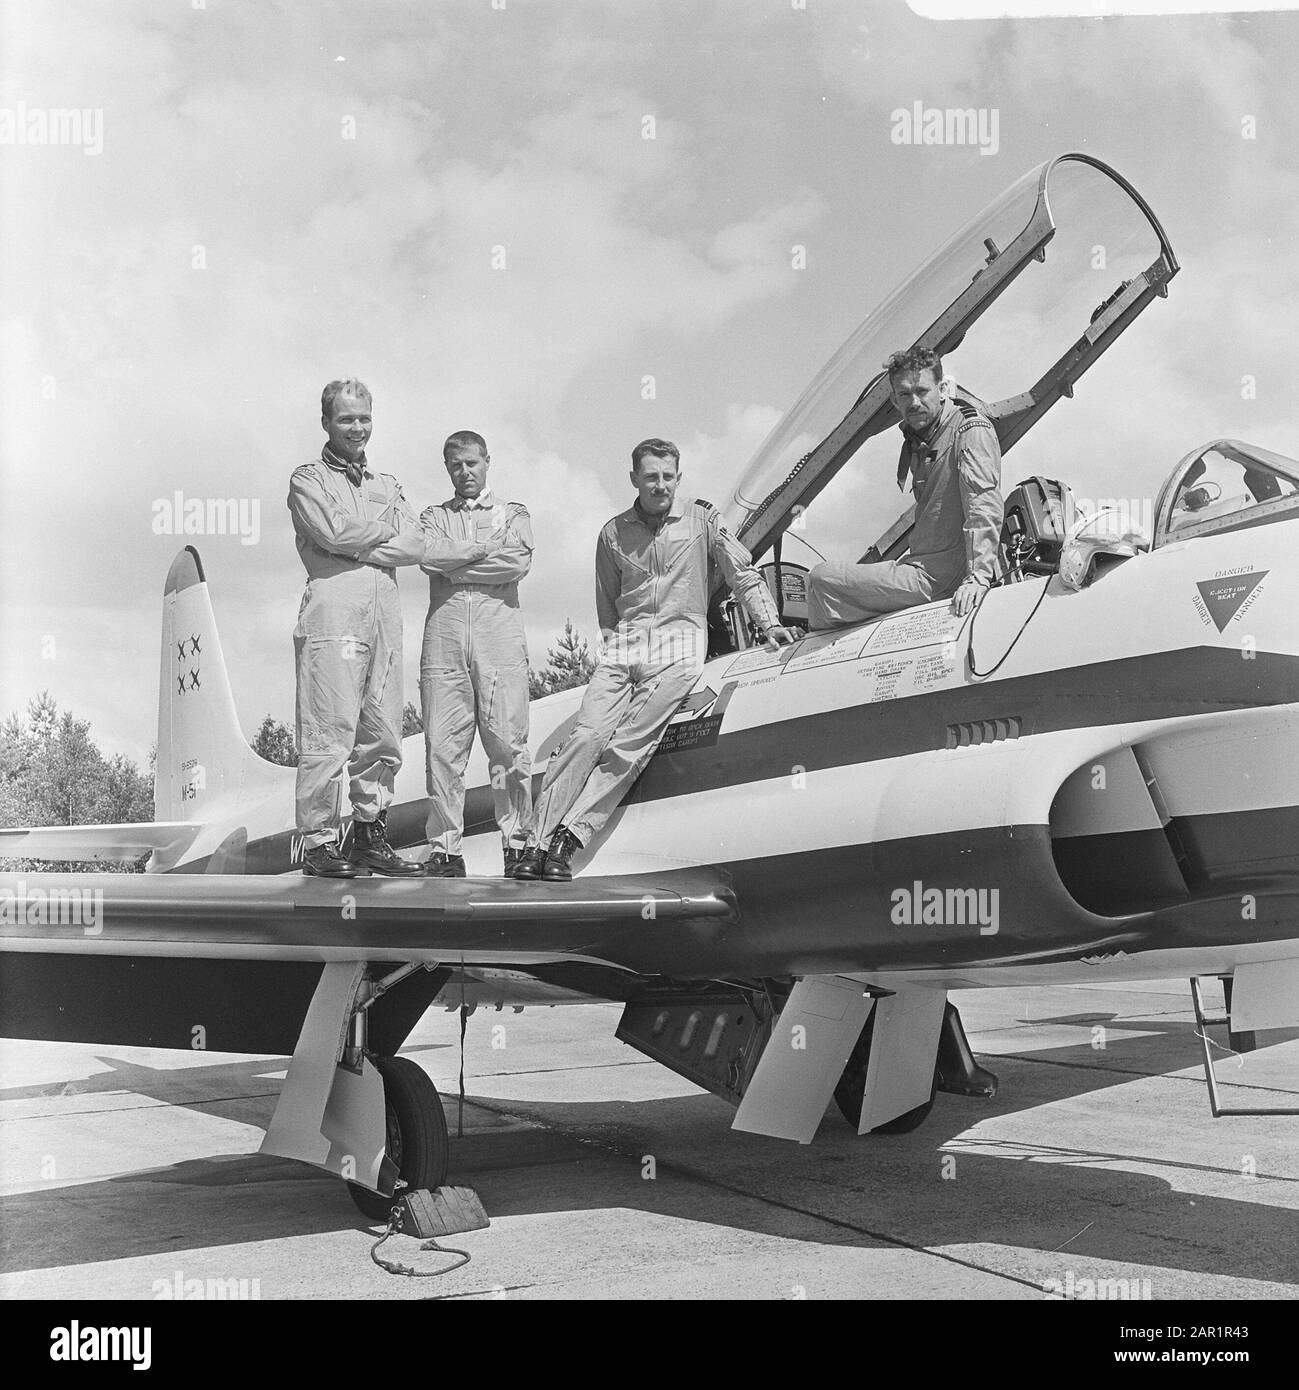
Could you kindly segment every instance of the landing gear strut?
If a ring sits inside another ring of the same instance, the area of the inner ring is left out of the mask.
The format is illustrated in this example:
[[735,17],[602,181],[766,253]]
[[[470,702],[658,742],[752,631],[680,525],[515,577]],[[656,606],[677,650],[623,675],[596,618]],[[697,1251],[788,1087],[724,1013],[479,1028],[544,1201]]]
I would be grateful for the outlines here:
[[374,1064],[384,1080],[387,1154],[398,1169],[397,1192],[389,1198],[354,1183],[347,1184],[353,1202],[368,1219],[385,1222],[400,1190],[441,1187],[445,1181],[449,1164],[449,1140],[444,1111],[437,1089],[422,1068],[408,1057],[375,1057]]

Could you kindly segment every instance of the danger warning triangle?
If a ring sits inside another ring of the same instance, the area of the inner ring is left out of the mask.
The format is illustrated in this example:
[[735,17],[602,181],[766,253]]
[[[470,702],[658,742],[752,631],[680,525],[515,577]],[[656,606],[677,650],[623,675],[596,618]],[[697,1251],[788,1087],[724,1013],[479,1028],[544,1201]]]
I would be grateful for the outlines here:
[[1197,582],[1197,587],[1205,605],[1219,632],[1223,631],[1227,625],[1268,572],[1264,571],[1236,575]]

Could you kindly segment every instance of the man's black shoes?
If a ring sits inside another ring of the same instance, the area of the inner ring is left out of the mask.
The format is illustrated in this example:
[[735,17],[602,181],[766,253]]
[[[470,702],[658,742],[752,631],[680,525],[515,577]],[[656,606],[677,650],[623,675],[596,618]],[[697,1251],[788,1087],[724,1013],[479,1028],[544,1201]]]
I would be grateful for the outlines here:
[[353,841],[348,858],[357,871],[396,877],[414,877],[423,875],[425,866],[405,859],[398,855],[387,840],[383,816],[373,822],[353,821]]
[[507,846],[503,849],[504,867],[504,877],[509,878],[515,877],[515,871],[525,856],[525,850]]
[[449,877],[461,878],[466,877],[466,869],[463,857],[459,855],[450,855],[442,851],[434,851],[424,865],[424,875],[431,877]]
[[517,880],[535,880],[540,878],[544,867],[547,855],[544,846],[534,845],[523,850],[513,868],[511,876]]
[[331,841],[305,849],[303,856],[303,872],[308,875],[354,879],[362,871],[347,857],[340,853],[336,844]]
[[570,864],[571,857],[583,847],[580,842],[565,826],[559,826],[552,836],[548,847],[533,845],[525,850],[513,868],[512,878],[527,881],[541,879],[548,882],[566,882],[572,879]]
[[572,879],[570,864],[571,857],[583,847],[580,842],[565,826],[560,826],[552,836],[541,874],[543,880],[549,882],[566,882]]

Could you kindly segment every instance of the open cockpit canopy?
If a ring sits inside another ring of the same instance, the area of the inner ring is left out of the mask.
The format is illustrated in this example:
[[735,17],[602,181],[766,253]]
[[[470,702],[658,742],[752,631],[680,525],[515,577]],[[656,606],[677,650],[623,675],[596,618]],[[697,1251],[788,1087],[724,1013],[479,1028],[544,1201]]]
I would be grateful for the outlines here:
[[1199,536],[1243,529],[1271,522],[1283,515],[1299,515],[1299,461],[1235,440],[1216,440],[1193,451],[1180,461],[1162,487],[1155,505],[1153,547]]
[[952,237],[877,307],[826,364],[758,449],[726,508],[726,519],[756,557],[765,552],[867,440],[897,422],[882,365],[891,352],[917,344],[943,354],[945,374],[956,378],[958,394],[985,404],[1005,452],[1075,383],[1155,296],[1163,296],[1178,264],[1165,234],[1144,200],[1117,172],[1087,154],[1064,154],[1027,173]]

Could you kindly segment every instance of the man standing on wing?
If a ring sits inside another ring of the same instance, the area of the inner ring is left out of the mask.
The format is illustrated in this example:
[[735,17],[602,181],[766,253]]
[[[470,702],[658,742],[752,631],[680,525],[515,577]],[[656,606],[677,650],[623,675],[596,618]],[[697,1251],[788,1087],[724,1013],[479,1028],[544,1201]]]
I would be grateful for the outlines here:
[[[427,836],[432,850],[425,870],[430,876],[463,877],[464,774],[476,728],[488,758],[495,819],[502,836],[505,873],[508,878],[521,858],[531,806],[531,770],[527,649],[517,585],[529,572],[534,548],[530,518],[523,504],[498,500],[486,484],[490,458],[483,437],[469,430],[449,435],[442,452],[455,494],[447,503],[427,508],[419,517],[433,552],[422,567],[429,576],[430,599],[421,658],[420,686],[425,738],[428,801]],[[491,547],[484,559],[450,568],[441,557],[445,548],[473,544]]]
[[515,872],[516,879],[570,880],[572,855],[591,843],[653,754],[668,723],[700,676],[707,648],[708,569],[711,559],[772,647],[795,639],[780,624],[775,602],[746,549],[728,534],[716,509],[708,501],[678,499],[679,452],[672,442],[649,438],[633,449],[631,479],[638,495],[632,507],[611,519],[600,532],[596,553],[596,603],[604,649],[579,709],[576,727],[547,768],[530,829],[528,849]]
[[996,431],[988,417],[972,403],[952,400],[944,387],[941,358],[928,348],[892,353],[887,362],[892,400],[902,419],[903,443],[898,471],[898,487],[904,487],[910,471],[916,511],[908,552],[901,560],[862,564],[831,562],[813,567],[808,580],[808,619],[813,630],[851,625],[890,612],[952,596],[952,611],[959,616],[970,611],[994,580],[1003,514],[1000,449]]
[[[369,872],[392,876],[418,876],[423,867],[398,856],[387,840],[385,820],[402,754],[402,619],[395,566],[423,563],[429,547],[394,476],[369,471],[365,450],[372,431],[371,393],[358,379],[330,381],[322,394],[322,424],[329,438],[318,459],[293,471],[288,498],[298,552],[309,577],[295,628],[297,773],[296,822],[304,842],[303,869],[308,874],[347,878]],[[345,779],[353,816],[353,843],[347,856],[341,852],[341,806]],[[486,555],[485,545],[462,544],[459,557],[441,552],[444,563],[469,563]]]

